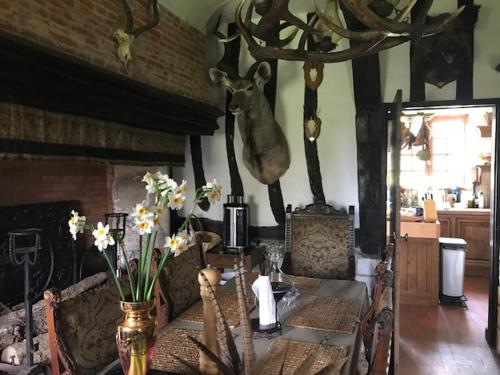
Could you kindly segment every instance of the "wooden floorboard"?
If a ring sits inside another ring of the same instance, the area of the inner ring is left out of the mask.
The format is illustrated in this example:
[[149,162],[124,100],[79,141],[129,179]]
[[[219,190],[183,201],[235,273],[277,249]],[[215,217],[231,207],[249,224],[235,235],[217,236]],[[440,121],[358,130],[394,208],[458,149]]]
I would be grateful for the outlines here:
[[488,279],[480,277],[465,277],[465,293],[468,300],[468,309],[441,306],[433,307],[426,307],[401,305],[400,336],[400,375],[442,375],[468,374],[481,375],[500,374],[500,358],[488,346],[485,339],[485,328],[487,324],[488,312]]

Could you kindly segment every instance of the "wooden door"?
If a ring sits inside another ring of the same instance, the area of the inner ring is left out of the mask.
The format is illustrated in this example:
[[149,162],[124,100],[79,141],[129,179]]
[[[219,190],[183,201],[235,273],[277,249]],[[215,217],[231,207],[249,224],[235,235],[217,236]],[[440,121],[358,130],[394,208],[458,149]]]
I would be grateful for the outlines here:
[[390,115],[388,123],[388,149],[390,156],[387,176],[389,191],[388,202],[390,206],[389,229],[390,240],[394,245],[393,271],[394,275],[394,324],[392,364],[391,368],[393,374],[399,374],[399,336],[400,292],[399,283],[400,273],[398,249],[402,246],[402,239],[400,235],[400,215],[401,197],[399,180],[400,173],[401,124],[400,120],[402,107],[402,91],[398,90],[395,96],[393,103],[390,107]]

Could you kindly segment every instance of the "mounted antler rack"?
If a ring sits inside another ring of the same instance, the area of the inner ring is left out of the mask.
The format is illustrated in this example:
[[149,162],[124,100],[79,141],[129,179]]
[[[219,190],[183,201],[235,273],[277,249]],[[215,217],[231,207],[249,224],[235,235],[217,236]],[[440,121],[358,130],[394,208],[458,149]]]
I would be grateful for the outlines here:
[[[367,55],[391,48],[410,40],[418,42],[422,38],[438,33],[457,18],[464,8],[463,6],[435,25],[425,25],[425,19],[432,4],[432,0],[425,0],[420,14],[409,22],[409,15],[418,0],[408,0],[405,6],[398,10],[395,5],[399,1],[389,0],[327,0],[324,9],[320,9],[315,0],[311,0],[317,14],[307,24],[289,11],[289,0],[250,0],[244,19],[242,13],[247,0],[242,0],[236,9],[235,20],[239,33],[221,40],[226,42],[232,40],[239,34],[246,40],[251,55],[257,60],[276,59],[295,61],[313,61],[327,63],[340,62]],[[339,14],[340,10],[349,12],[367,28],[363,31],[355,31],[347,29],[342,22]],[[338,42],[343,38],[359,42],[354,46],[341,50],[336,50]],[[317,44],[318,51],[306,51],[306,42],[309,36],[313,36]],[[300,31],[301,33],[297,49],[286,48]],[[288,36],[281,38],[280,33],[289,28],[293,29]],[[256,23],[252,21],[254,11],[261,17]]]
[[128,62],[132,59],[131,48],[133,41],[146,31],[158,25],[160,20],[159,15],[158,0],[151,0],[153,14],[152,19],[142,26],[137,28],[134,27],[134,23],[132,10],[127,0],[122,0],[122,3],[125,10],[127,20],[125,28],[118,28],[113,34],[118,44],[117,53],[119,58],[123,63],[127,71],[128,69]]

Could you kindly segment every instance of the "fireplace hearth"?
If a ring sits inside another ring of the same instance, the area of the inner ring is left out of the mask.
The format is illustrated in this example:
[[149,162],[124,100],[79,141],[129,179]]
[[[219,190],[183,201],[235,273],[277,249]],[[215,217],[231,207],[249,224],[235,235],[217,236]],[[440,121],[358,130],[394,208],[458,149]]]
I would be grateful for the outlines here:
[[71,236],[68,231],[68,220],[75,203],[69,201],[52,202],[6,206],[0,206],[0,302],[7,306],[13,306],[23,301],[24,285],[23,274],[23,266],[13,266],[10,261],[8,239],[8,231],[37,227],[42,229],[42,249],[36,263],[32,267],[32,292],[34,301],[40,299],[45,289],[49,287],[65,288],[77,281],[76,262],[76,252]]

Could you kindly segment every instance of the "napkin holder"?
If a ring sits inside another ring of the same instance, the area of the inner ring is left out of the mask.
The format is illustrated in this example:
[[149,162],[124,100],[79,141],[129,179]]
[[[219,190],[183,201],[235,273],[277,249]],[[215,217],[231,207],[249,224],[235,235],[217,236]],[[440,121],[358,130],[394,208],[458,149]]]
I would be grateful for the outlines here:
[[274,296],[269,276],[259,275],[257,279],[252,285],[252,290],[257,298],[259,305],[259,317],[251,319],[251,328],[254,333],[258,333],[266,335],[271,335],[276,333],[281,334],[281,324],[278,319],[277,306]]

